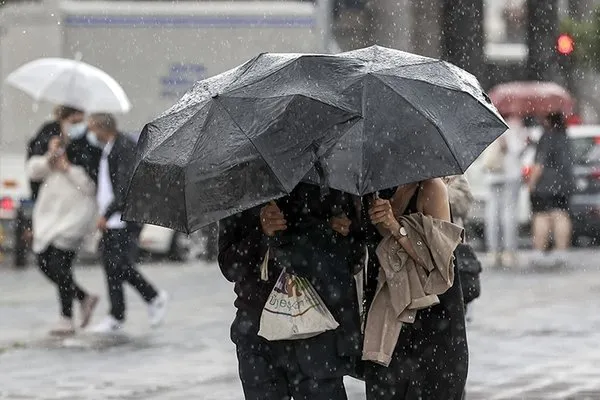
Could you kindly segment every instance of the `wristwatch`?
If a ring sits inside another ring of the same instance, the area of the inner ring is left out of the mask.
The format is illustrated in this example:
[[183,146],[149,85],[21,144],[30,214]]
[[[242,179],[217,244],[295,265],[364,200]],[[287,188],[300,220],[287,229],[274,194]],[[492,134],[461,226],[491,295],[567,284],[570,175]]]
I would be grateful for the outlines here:
[[408,236],[406,229],[405,230],[404,226],[400,225],[400,229],[399,227],[397,234],[398,239],[400,239],[404,238]]

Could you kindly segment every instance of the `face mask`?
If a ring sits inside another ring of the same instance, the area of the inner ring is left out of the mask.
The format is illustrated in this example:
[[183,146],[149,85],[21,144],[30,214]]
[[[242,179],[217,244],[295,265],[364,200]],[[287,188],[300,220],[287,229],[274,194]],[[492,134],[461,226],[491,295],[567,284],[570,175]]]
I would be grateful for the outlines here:
[[81,138],[85,133],[87,128],[85,122],[80,123],[68,125],[67,132],[68,135],[72,140]]
[[90,131],[88,131],[87,135],[86,133],[86,138],[91,145],[99,148],[103,148],[104,147],[103,143],[102,143],[98,140],[97,136],[94,132]]

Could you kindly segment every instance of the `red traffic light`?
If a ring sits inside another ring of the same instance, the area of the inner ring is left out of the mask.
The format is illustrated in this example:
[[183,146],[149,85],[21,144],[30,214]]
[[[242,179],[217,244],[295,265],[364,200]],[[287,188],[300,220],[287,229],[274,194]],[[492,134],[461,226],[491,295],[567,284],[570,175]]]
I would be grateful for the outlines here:
[[562,34],[558,37],[557,42],[557,50],[560,54],[565,55],[569,55],[574,51],[574,47],[575,43],[573,38],[570,35],[566,34]]

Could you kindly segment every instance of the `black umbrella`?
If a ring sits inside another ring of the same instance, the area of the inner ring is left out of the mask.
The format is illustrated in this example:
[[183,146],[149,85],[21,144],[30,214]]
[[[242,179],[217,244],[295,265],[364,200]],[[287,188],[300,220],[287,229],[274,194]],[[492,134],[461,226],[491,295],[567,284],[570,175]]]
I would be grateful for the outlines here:
[[[334,85],[323,84],[323,77],[319,75],[320,57],[278,54],[264,54],[235,69],[199,83],[173,107],[157,119],[144,127],[139,140],[134,173],[127,195],[124,219],[169,227],[185,232],[190,232],[229,215],[290,193],[314,165],[323,150],[331,147],[324,142],[333,143],[350,126],[358,121],[360,115],[338,98]],[[347,60],[346,65],[349,69],[354,60]]]
[[138,148],[138,158],[127,201],[124,219],[157,224],[185,231],[191,231],[218,219],[288,193],[303,179],[358,195],[431,177],[462,173],[483,150],[505,130],[506,126],[473,76],[446,62],[375,46],[337,55],[304,55],[264,54],[233,70],[197,84],[178,104],[144,129]]
[[435,177],[462,174],[481,153],[490,144],[508,128],[473,75],[449,63],[396,50],[374,46],[369,48],[338,54],[339,59],[347,58],[363,63],[364,68],[355,73],[351,84],[339,89],[344,101],[361,108],[362,120],[353,126],[321,157],[319,168],[324,171],[318,175],[315,168],[304,179],[313,183],[321,183],[323,172],[330,187],[357,195],[363,195],[387,188]]

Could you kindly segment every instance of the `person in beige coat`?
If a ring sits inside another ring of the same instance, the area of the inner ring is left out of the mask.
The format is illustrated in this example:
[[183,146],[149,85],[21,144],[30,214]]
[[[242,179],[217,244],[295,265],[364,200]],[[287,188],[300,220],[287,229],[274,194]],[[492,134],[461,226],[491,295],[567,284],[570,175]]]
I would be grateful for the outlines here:
[[454,259],[453,253],[462,239],[462,230],[459,226],[443,220],[433,218],[419,213],[400,217],[399,221],[406,231],[406,239],[419,259],[414,260],[400,244],[393,235],[386,236],[377,248],[377,257],[381,266],[376,293],[367,316],[363,352],[363,359],[389,366],[403,325],[415,323],[418,310],[426,309],[440,303],[439,297],[452,287],[455,278],[453,265]]
[[[463,296],[456,266],[453,261],[452,266],[453,281],[446,281],[450,287],[443,294],[437,295],[439,303],[416,311],[413,322],[402,324],[388,367],[378,362],[367,361],[365,368],[365,378],[367,389],[367,400],[403,400],[407,399],[458,400],[462,398],[468,370],[468,352],[466,335]],[[424,253],[413,245],[420,245],[408,236],[414,229],[405,218],[416,215],[422,215],[430,221],[438,220],[450,225],[450,208],[447,188],[443,180],[438,178],[405,185],[380,193],[380,198],[374,197],[368,205],[370,224],[364,222],[369,253],[366,290],[367,307],[374,302],[379,272],[382,266],[375,254],[382,240],[394,240],[411,259],[412,264],[425,262],[421,258]],[[426,250],[432,254],[445,252],[433,244]],[[449,269],[445,277],[450,277]]]

